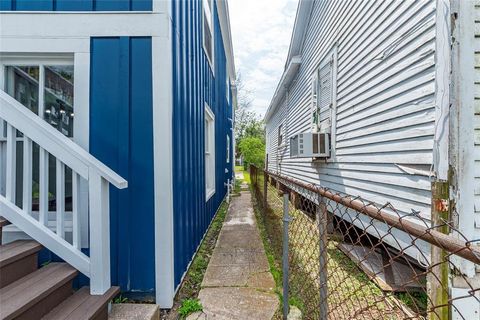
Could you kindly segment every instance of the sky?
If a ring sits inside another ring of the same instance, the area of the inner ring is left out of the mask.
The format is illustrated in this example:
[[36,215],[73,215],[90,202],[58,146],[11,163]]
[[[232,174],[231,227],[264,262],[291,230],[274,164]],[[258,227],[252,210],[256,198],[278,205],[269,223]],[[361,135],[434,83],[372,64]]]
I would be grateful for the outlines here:
[[236,68],[242,79],[246,89],[250,91],[253,99],[251,109],[263,117],[268,107],[284,69],[294,23],[298,0],[229,0],[229,9]]

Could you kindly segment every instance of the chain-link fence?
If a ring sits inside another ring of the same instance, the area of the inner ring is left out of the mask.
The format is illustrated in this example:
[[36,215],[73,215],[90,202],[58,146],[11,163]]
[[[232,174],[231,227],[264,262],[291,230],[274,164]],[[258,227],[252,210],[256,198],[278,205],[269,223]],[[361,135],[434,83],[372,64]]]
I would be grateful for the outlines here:
[[[302,311],[303,319],[464,319],[473,320],[480,319],[480,281],[479,277],[480,249],[477,242],[465,238],[459,230],[454,230],[446,219],[431,219],[437,223],[423,219],[417,214],[403,215],[388,204],[380,207],[360,198],[355,198],[259,169],[251,166],[251,180],[260,216],[259,222],[263,225],[276,262],[279,267],[283,265],[285,309],[284,314],[288,312],[288,305],[294,305]],[[289,258],[282,262],[282,255]]]

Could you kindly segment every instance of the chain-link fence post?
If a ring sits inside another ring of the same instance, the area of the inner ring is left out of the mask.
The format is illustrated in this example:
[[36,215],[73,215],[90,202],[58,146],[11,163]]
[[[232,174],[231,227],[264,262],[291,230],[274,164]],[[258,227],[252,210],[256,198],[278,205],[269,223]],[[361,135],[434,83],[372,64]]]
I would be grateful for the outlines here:
[[[442,319],[449,319],[450,315],[449,298],[449,275],[448,252],[440,247],[432,244],[431,249],[431,269],[428,278],[428,290],[430,306],[433,310],[429,315],[429,319],[433,320]],[[439,181],[435,181],[431,183],[432,197],[431,218],[433,226],[440,226],[437,230],[444,234],[449,234],[448,222],[450,221],[449,214],[449,186],[448,182]]]
[[328,243],[327,236],[327,222],[328,224],[327,209],[325,203],[323,203],[321,196],[318,196],[318,204],[316,208],[316,215],[317,223],[319,234],[319,270],[320,274],[319,278],[320,292],[320,320],[326,320],[328,312],[328,305],[327,268],[327,247]]
[[289,282],[288,284],[289,276],[289,233],[288,235],[290,218],[289,215],[289,194],[284,192],[283,197],[283,254],[282,258],[283,286],[283,319],[286,320],[288,316],[289,310],[289,300],[288,296],[289,290]]
[[267,209],[267,201],[268,183],[268,175],[267,171],[264,171],[263,191],[263,209],[265,213]]

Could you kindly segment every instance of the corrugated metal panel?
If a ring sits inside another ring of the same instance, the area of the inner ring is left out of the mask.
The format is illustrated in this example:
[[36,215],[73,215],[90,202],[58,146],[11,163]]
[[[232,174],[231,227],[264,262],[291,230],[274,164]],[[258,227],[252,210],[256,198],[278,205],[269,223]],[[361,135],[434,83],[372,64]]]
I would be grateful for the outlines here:
[[101,161],[128,180],[129,186],[126,190],[111,189],[110,197],[111,225],[111,249],[112,283],[121,286],[122,290],[139,295],[153,295],[155,286],[154,255],[154,209],[153,154],[152,82],[151,38],[114,37],[110,38],[91,38],[90,125],[90,152]]
[[[200,1],[173,1],[173,57],[174,61],[173,72],[174,91],[173,96],[173,156],[174,224],[175,284],[178,285],[209,224],[226,193],[225,181],[232,177],[231,164],[226,164],[226,135],[230,134],[232,113],[226,98],[226,61],[216,7],[214,11],[215,52],[215,78],[210,68],[202,46],[202,7]],[[216,194],[206,203],[205,183],[204,138],[204,102],[207,102],[215,115]]]
[[152,11],[152,0],[0,0],[0,10],[7,11]]
[[[286,150],[277,171],[313,183],[320,183],[326,187],[353,195],[358,195],[375,202],[383,204],[388,201],[404,213],[419,212],[425,217],[430,217],[430,184],[428,174],[431,166],[435,116],[434,97],[435,0],[424,1],[315,1],[302,51],[302,63],[296,79],[289,90],[288,114],[285,100],[267,123],[269,169],[277,169],[276,129],[280,122],[286,122],[287,138],[297,133],[309,131],[311,126],[311,83],[315,71],[336,43],[338,50],[336,144],[336,158],[326,162],[312,163],[311,159],[289,159]],[[413,174],[411,168],[425,172],[425,174]]]
[[475,213],[476,238],[480,237],[480,1],[476,0],[475,3],[475,52],[475,82],[474,87],[475,101],[474,107],[475,109],[474,122],[475,134],[474,132],[475,154],[475,186],[474,190],[475,198]]

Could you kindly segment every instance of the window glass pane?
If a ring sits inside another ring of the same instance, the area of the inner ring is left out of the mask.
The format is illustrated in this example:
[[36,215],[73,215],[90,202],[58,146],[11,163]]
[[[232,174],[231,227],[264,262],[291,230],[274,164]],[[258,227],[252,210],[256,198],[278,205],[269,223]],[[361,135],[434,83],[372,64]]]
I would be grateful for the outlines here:
[[38,114],[39,72],[39,66],[6,66],[5,71],[5,88],[7,93],[26,107],[35,113]]
[[212,38],[213,38],[211,29],[209,24],[207,21],[206,14],[204,14],[204,30],[203,34],[204,38],[204,45],[208,59],[212,62],[213,62],[213,43]]
[[205,120],[205,138],[204,136],[205,142],[205,152],[208,153],[209,151],[209,132],[208,134],[209,128],[209,121],[207,120]]
[[59,130],[60,132],[68,137],[73,137],[74,105],[73,106],[74,96],[74,83],[73,66],[45,66],[45,100],[44,105],[45,109],[45,113],[44,117],[47,122]]

